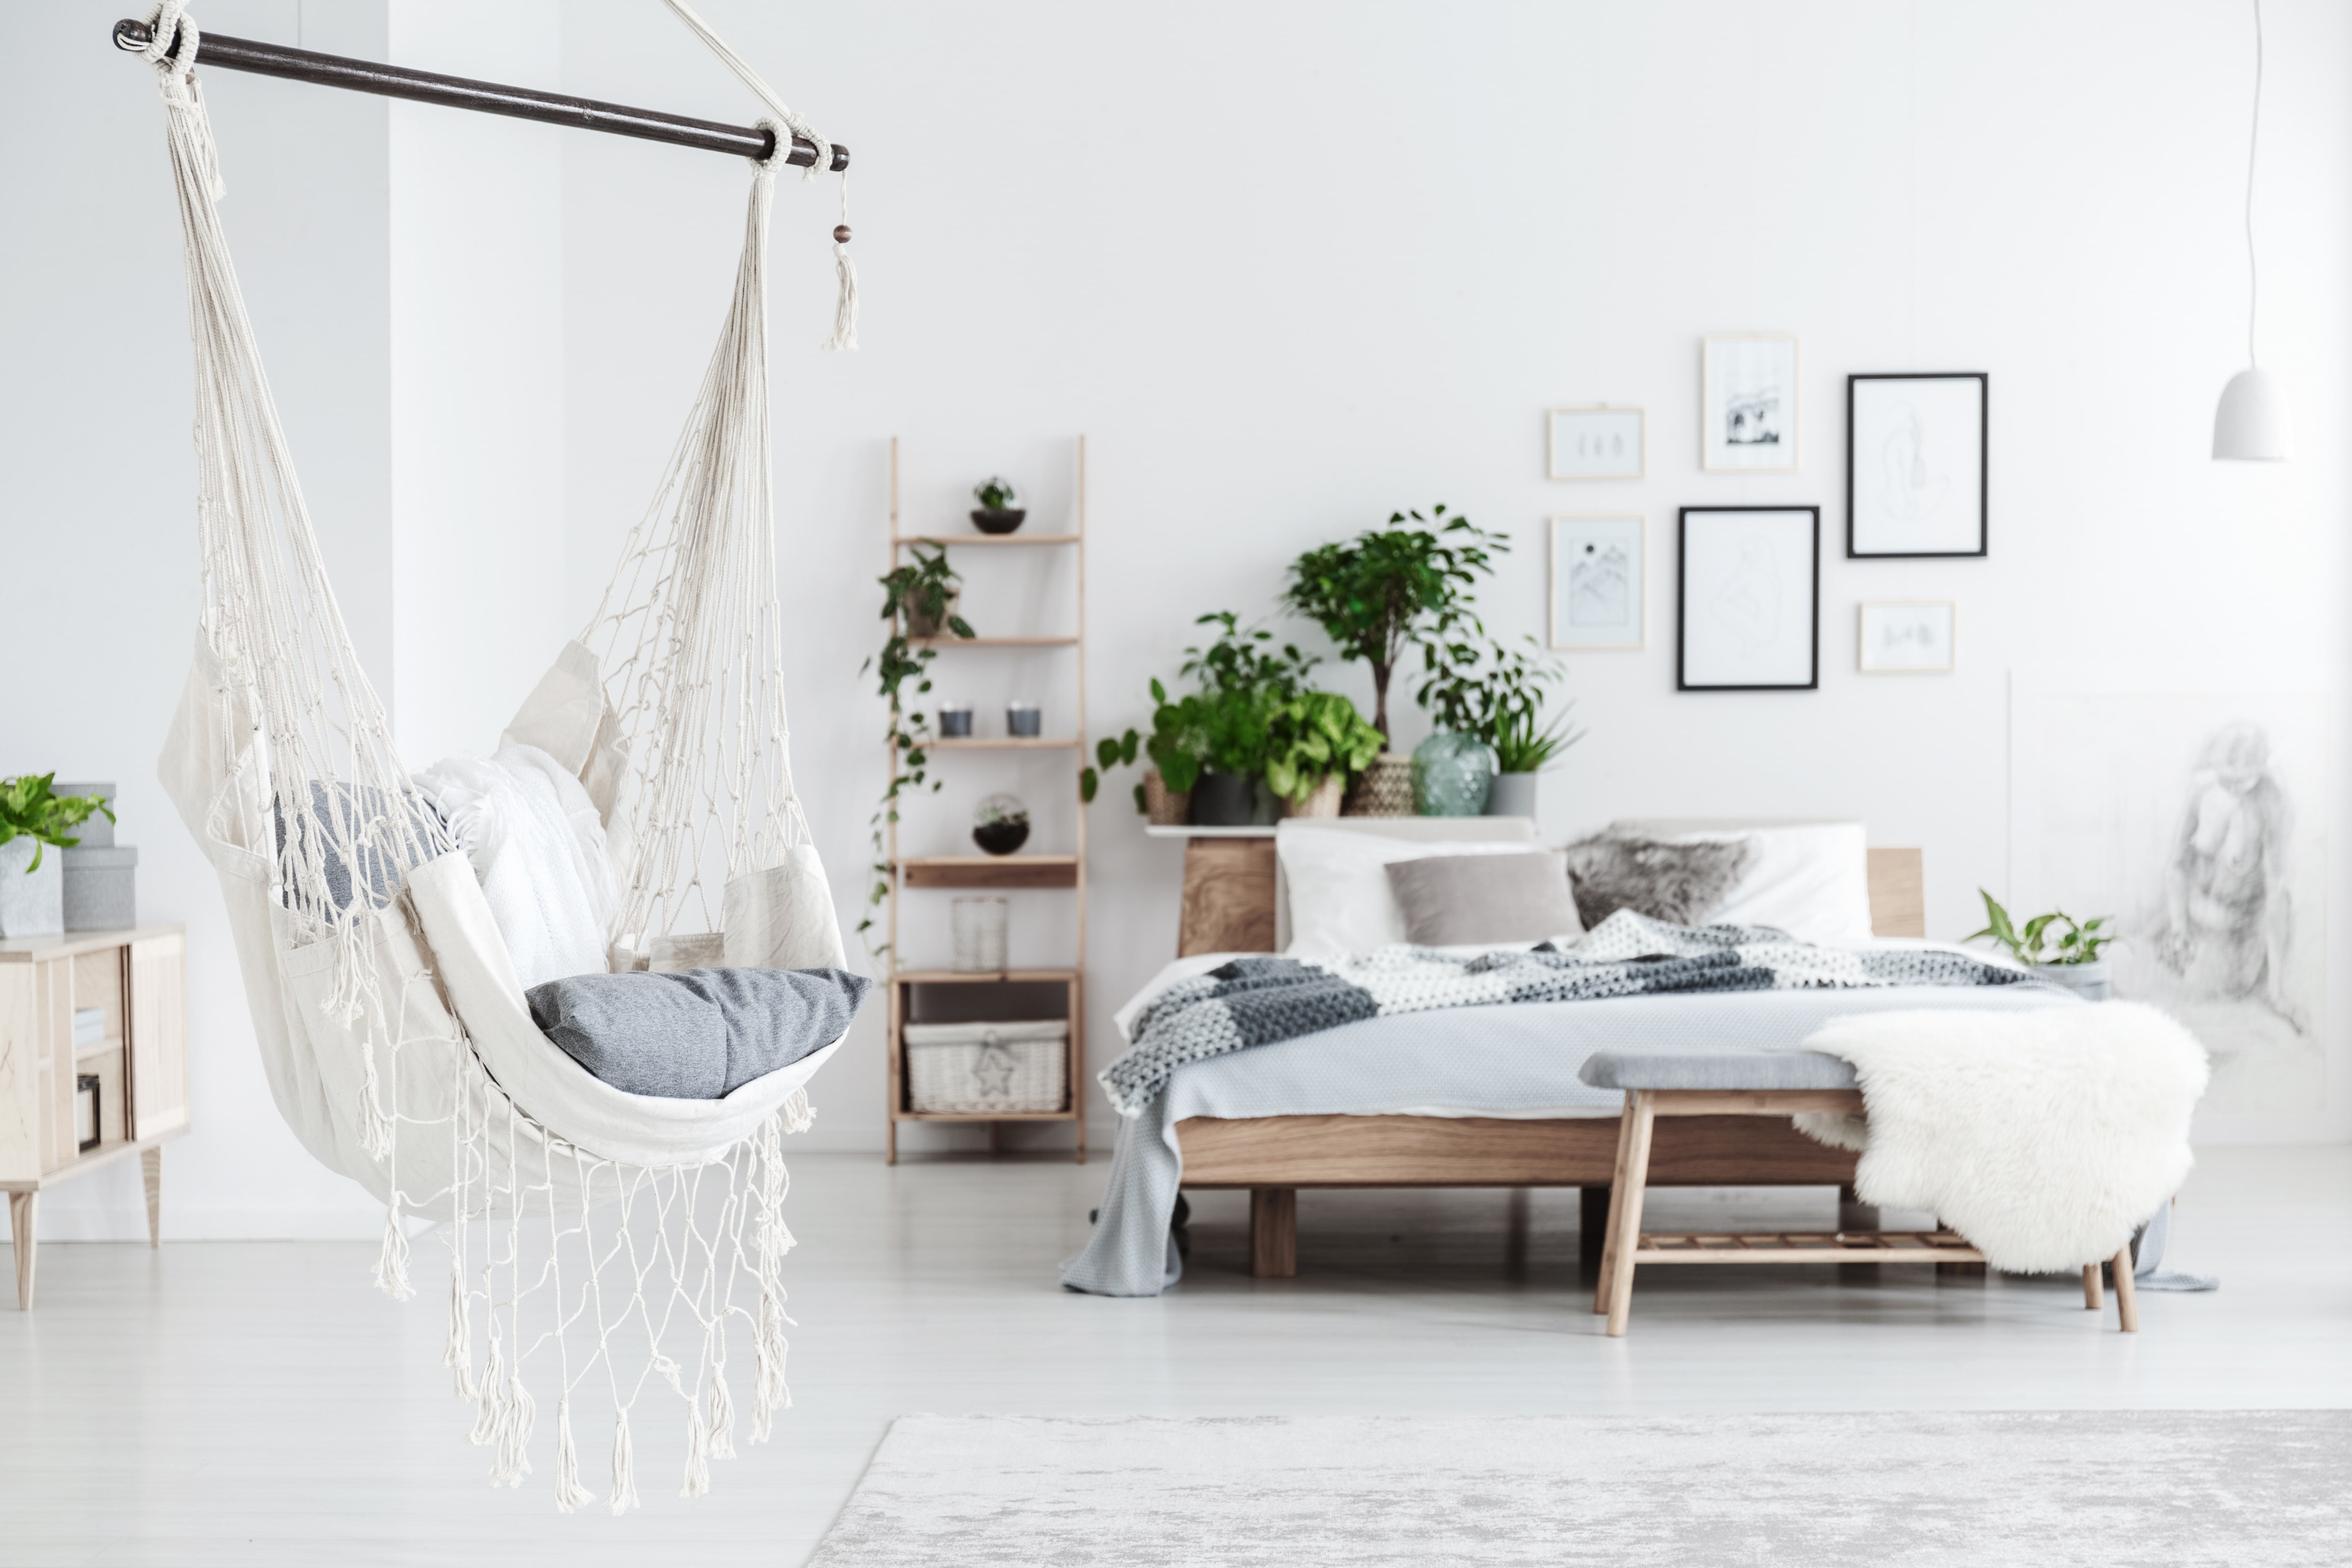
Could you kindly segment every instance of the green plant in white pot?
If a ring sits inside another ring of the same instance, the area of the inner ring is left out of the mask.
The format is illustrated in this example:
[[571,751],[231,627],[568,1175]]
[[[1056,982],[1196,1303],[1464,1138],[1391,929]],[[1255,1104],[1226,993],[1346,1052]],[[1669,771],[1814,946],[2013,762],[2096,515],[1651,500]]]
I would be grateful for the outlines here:
[[1571,725],[1565,710],[1548,724],[1542,720],[1547,690],[1564,678],[1563,668],[1528,638],[1528,652],[1495,642],[1477,643],[1465,637],[1428,642],[1423,646],[1427,677],[1414,695],[1444,731],[1475,739],[1490,752],[1496,771],[1484,798],[1484,815],[1536,816],[1538,778],[1586,733]]
[[63,857],[46,853],[47,847],[68,849],[80,842],[70,831],[98,813],[113,821],[113,813],[101,796],[59,796],[53,791],[54,774],[23,775],[0,782],[0,938],[53,934],[63,931]]
[[2017,926],[1999,900],[1980,889],[1988,917],[1988,927],[1965,940],[1990,940],[2005,948],[2037,978],[2064,986],[2088,1001],[2105,1001],[2111,994],[2111,964],[2100,955],[2104,946],[2116,938],[2103,931],[2110,917],[2101,916],[2080,923],[2060,910],[2041,914]]

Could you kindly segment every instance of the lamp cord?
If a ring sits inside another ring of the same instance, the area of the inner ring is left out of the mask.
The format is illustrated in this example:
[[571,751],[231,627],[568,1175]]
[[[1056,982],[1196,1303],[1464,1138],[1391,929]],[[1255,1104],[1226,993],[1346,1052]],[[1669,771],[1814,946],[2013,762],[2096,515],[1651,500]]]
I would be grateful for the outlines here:
[[2263,56],[2261,0],[2252,0],[2256,45],[2253,111],[2249,142],[2249,166],[2245,201],[2245,227],[2249,261],[2249,366],[2258,363],[2255,346],[2259,283],[2253,229],[2253,197],[2263,76]]

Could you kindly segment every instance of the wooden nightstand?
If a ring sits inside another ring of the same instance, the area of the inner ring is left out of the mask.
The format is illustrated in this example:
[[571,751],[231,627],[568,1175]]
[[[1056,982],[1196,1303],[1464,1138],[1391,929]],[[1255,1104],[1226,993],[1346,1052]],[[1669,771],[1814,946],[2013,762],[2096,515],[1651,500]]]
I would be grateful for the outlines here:
[[[28,1310],[33,1303],[37,1195],[47,1187],[138,1152],[142,1161],[151,1245],[160,1244],[161,1144],[188,1129],[184,926],[156,925],[124,931],[79,932],[0,941],[0,1190],[8,1193],[19,1306]],[[85,1149],[77,1120],[78,1079],[95,1079],[98,1099],[96,1141]]]

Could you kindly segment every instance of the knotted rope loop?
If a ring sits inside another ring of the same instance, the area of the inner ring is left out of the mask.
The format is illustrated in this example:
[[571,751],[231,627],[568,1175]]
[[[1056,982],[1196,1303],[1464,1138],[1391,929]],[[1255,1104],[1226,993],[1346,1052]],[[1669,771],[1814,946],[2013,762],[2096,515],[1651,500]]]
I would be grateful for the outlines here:
[[159,0],[148,14],[149,41],[140,53],[167,77],[184,76],[194,68],[200,43],[200,32],[193,19],[184,16],[187,0]]

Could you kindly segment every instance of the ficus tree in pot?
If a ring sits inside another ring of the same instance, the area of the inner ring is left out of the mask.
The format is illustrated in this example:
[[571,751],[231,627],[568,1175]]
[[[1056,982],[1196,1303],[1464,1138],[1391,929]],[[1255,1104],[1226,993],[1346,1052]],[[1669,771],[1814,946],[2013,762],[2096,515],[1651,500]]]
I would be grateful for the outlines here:
[[1469,594],[1478,578],[1492,574],[1494,556],[1508,552],[1508,541],[1438,505],[1426,519],[1418,510],[1393,512],[1387,525],[1366,530],[1353,539],[1311,549],[1291,563],[1283,605],[1321,626],[1346,658],[1362,658],[1371,667],[1375,697],[1373,726],[1386,741],[1391,734],[1386,703],[1392,673],[1411,642],[1449,637],[1464,627],[1479,628]]

